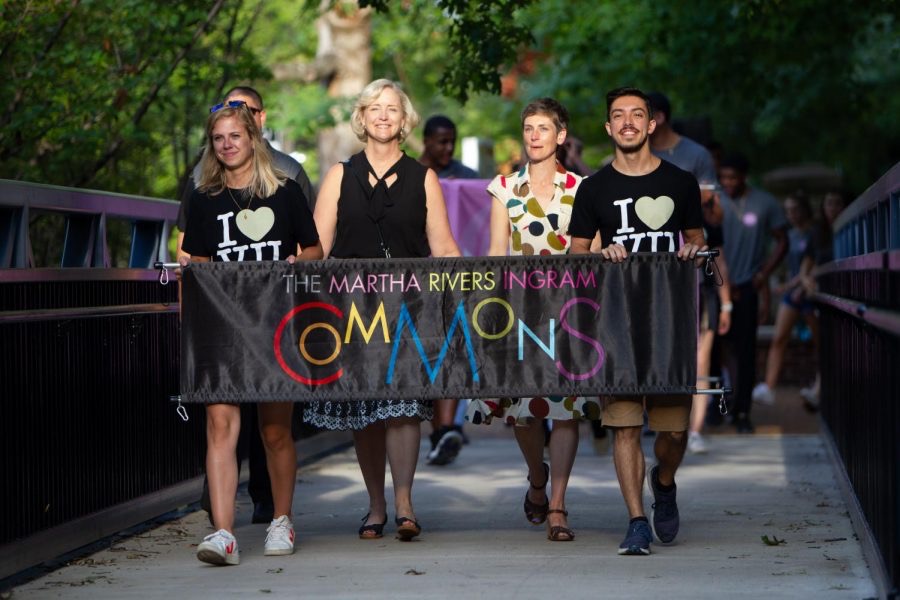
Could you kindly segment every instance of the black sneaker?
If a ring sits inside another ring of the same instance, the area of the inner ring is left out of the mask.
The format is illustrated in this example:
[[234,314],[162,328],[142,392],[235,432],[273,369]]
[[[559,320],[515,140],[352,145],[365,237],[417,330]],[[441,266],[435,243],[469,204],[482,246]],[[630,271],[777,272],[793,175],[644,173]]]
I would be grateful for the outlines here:
[[254,509],[251,521],[254,524],[270,524],[274,519],[274,505],[272,500],[254,503]]
[[214,529],[215,525],[213,517],[207,477],[204,478],[201,496],[199,503],[201,509],[207,512],[208,521]]
[[635,521],[630,524],[625,538],[618,548],[618,555],[642,556],[651,554],[650,547],[652,539],[652,535],[650,527],[646,521]]
[[755,429],[747,414],[745,413],[740,413],[734,418],[733,423],[738,434],[754,434]]
[[441,466],[449,464],[453,462],[459,453],[463,443],[463,438],[460,432],[450,427],[442,427],[439,431],[432,435],[433,448],[427,455],[427,463],[432,465]]
[[651,467],[648,476],[649,484],[654,500],[651,509],[651,521],[654,534],[660,542],[669,543],[675,539],[679,530],[680,522],[676,499],[677,488],[674,483],[672,491],[664,492],[658,488],[658,465]]

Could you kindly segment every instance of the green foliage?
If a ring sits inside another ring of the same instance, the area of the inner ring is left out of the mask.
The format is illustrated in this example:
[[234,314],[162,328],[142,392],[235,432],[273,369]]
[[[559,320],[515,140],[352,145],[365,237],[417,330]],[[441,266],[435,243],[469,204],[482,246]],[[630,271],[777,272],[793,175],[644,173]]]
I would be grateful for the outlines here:
[[241,43],[253,20],[253,12],[240,0],[164,2],[140,0],[96,1],[13,0],[2,4],[0,19],[0,96],[7,100],[0,107],[0,177],[145,194],[173,196],[178,177],[184,175],[197,150],[190,145],[190,132],[205,118],[206,108],[219,96],[225,83],[234,78],[252,78],[266,73],[254,54],[242,51]]
[[[384,77],[399,81],[410,96],[422,119],[437,113],[446,115],[456,123],[461,136],[473,135],[494,140],[497,164],[509,160],[513,149],[517,150],[520,141],[518,116],[521,106],[494,93],[469,90],[464,103],[452,95],[442,82],[447,76],[446,66],[452,63],[464,74],[473,62],[471,58],[457,60],[457,55],[449,50],[455,20],[450,19],[441,4],[425,0],[410,0],[390,4],[385,11],[374,14],[372,19],[373,77]],[[489,16],[498,25],[513,25],[517,9],[508,6],[492,12]],[[514,66],[517,46],[511,46],[509,57],[502,72]],[[409,142],[409,146],[416,146],[422,133],[418,130],[417,139]],[[526,6],[526,2],[515,6]]]
[[515,23],[512,17],[515,11],[529,4],[531,0],[495,0],[491,2],[472,2],[468,0],[436,0],[436,4],[450,20],[448,36],[449,50],[454,59],[445,63],[445,69],[440,80],[440,86],[445,93],[464,104],[468,99],[470,93],[483,91],[494,94],[500,93],[499,67],[513,65],[518,47],[533,41],[528,29]]
[[739,150],[749,155],[756,173],[783,164],[816,161],[842,170],[853,191],[861,191],[895,163],[900,155],[900,67],[900,41],[896,34],[898,18],[897,2],[856,3],[826,0],[758,0],[730,3],[717,0],[699,0],[689,3],[662,3],[645,0],[572,3],[561,0],[542,0],[522,14],[522,23],[530,26],[545,60],[531,78],[530,90],[535,95],[556,95],[574,113],[573,129],[591,144],[605,144],[605,91],[625,84],[665,92],[672,101],[674,117],[707,117],[711,122],[714,136],[729,150]]
[[[899,159],[900,145],[900,45],[897,1],[763,0],[663,3],[646,0],[488,0],[361,0],[376,10],[372,17],[373,73],[401,81],[423,117],[440,111],[456,121],[461,134],[495,139],[499,162],[515,154],[520,142],[519,110],[532,98],[550,94],[568,105],[572,118],[569,131],[586,141],[586,157],[593,165],[609,151],[605,128],[605,90],[625,84],[664,91],[672,100],[675,118],[705,118],[724,147],[749,154],[756,173],[784,164],[817,161],[842,170],[853,192],[860,192]],[[312,157],[317,133],[349,108],[329,98],[321,85],[273,81],[268,68],[277,63],[314,60],[319,0],[180,0],[5,0],[0,11],[0,177],[174,198],[198,155],[207,110],[230,85],[247,82],[265,94],[269,126]],[[501,73],[512,73],[516,80],[499,95]],[[346,0],[335,0],[330,6],[352,11]]]

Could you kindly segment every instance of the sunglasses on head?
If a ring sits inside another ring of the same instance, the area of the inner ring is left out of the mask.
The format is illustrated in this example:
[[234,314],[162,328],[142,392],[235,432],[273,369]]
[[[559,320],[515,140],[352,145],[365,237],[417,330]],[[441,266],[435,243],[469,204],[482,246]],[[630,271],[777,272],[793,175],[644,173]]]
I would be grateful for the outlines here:
[[208,112],[214,113],[224,108],[234,108],[245,107],[255,115],[261,113],[262,109],[251,106],[244,101],[240,100],[234,100],[213,105]]

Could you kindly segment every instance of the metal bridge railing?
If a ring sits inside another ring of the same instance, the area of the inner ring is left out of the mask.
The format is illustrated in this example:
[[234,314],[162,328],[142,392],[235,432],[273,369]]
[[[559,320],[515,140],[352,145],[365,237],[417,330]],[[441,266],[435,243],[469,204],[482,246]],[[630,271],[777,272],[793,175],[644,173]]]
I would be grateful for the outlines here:
[[64,222],[60,267],[112,267],[107,234],[111,219],[125,219],[131,226],[128,268],[149,268],[156,262],[167,258],[166,242],[177,217],[178,203],[174,201],[6,180],[0,180],[0,268],[34,268],[35,264],[30,227],[35,216],[46,212],[63,216]]
[[834,227],[834,247],[836,260],[818,269],[816,277],[819,292],[813,297],[820,307],[820,332],[821,412],[832,446],[845,472],[852,516],[883,597],[896,597],[900,581],[900,167],[899,163],[855,201],[841,214]]
[[[0,180],[0,396],[3,410],[0,420],[0,470],[4,480],[0,503],[0,579],[194,500],[199,492],[204,439],[202,411],[191,410],[195,418],[184,424],[168,399],[178,393],[179,326],[177,285],[160,286],[153,262],[167,259],[166,242],[179,207],[175,202]],[[66,225],[59,268],[34,268],[30,223],[37,214],[53,214]],[[106,223],[112,218],[132,223],[128,263],[142,268],[110,268]]]

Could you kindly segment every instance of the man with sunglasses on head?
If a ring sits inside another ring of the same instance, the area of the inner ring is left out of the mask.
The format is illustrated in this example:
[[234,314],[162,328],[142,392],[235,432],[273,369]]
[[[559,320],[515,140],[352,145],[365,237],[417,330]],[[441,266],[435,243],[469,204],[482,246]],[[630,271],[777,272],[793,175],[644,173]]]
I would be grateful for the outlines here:
[[[238,446],[237,457],[239,467],[243,458],[247,456],[249,463],[249,475],[248,490],[254,505],[252,522],[269,524],[274,516],[274,506],[264,447],[259,432],[257,411],[255,405],[246,403],[241,406],[241,421],[246,425],[241,428],[241,439]],[[225,107],[245,104],[252,114],[258,128],[262,131],[266,121],[266,113],[261,95],[254,88],[247,86],[235,86],[227,92],[223,102],[212,107],[211,112]],[[264,140],[272,157],[274,167],[299,184],[311,211],[315,204],[315,195],[309,178],[302,166],[290,156],[272,147],[268,140]],[[178,223],[177,257],[190,256],[182,250],[185,229],[188,221],[189,201],[195,189],[195,182],[200,179],[200,165],[198,161],[182,195]],[[209,513],[211,522],[212,517],[207,485],[205,480],[200,506]]]

